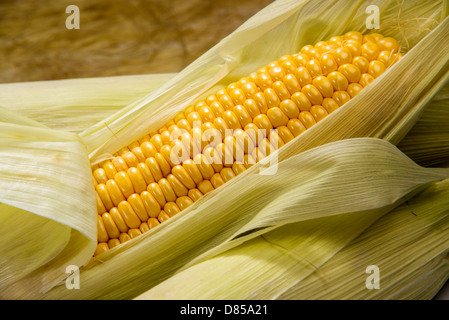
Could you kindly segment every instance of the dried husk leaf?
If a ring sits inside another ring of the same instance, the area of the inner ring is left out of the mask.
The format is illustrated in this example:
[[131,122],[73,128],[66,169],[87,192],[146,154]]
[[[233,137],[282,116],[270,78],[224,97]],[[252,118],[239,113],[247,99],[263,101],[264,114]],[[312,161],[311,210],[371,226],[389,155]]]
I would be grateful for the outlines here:
[[36,295],[60,282],[65,276],[65,268],[70,264],[80,265],[89,259],[95,249],[97,240],[95,199],[92,192],[93,184],[85,146],[77,135],[43,128],[18,124],[0,122],[0,226],[2,237],[0,245],[0,292],[2,297],[15,297]]
[[[449,179],[439,182],[435,182],[421,193],[383,217],[373,225],[368,228],[362,235],[353,241],[319,269],[321,273],[326,275],[324,281],[318,278],[319,274],[314,274],[281,295],[279,299],[428,299],[432,299],[447,279],[449,270],[448,256],[449,238]],[[362,285],[369,274],[365,273],[367,265],[378,265],[380,272],[380,290],[369,290]]]
[[[431,299],[438,291],[448,276],[449,266],[447,259],[449,244],[449,223],[447,216],[449,209],[449,180],[434,182],[419,194],[379,219],[359,236],[348,243],[339,243],[358,228],[363,228],[360,222],[361,214],[350,214],[306,221],[285,226],[265,234],[204,262],[193,266],[177,274],[136,298],[139,299],[331,299],[335,300],[374,299]],[[366,272],[368,266],[377,265],[380,270],[380,289],[368,289],[365,284],[370,273]],[[323,263],[324,258],[329,259]]]
[[415,161],[421,165],[426,166],[442,166],[447,167],[449,163],[449,99],[439,94],[426,109],[424,113],[419,120],[406,136],[402,139],[398,145],[400,149]]
[[174,74],[153,74],[149,75],[138,75],[106,77],[61,80],[51,81],[40,81],[0,84],[0,107],[6,108],[32,120],[53,129],[78,133],[112,115],[117,113],[127,105],[140,99],[170,79]]

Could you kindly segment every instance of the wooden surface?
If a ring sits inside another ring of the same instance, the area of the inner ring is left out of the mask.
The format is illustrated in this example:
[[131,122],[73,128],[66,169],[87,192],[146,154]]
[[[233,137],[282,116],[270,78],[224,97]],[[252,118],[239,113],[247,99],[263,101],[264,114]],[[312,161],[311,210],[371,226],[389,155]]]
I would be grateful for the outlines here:
[[[126,1],[110,0],[0,0],[0,83],[27,81],[137,74],[178,72],[264,7],[273,0],[133,0]],[[68,30],[64,24],[68,16],[65,9],[69,5],[77,5],[80,10],[80,30]]]

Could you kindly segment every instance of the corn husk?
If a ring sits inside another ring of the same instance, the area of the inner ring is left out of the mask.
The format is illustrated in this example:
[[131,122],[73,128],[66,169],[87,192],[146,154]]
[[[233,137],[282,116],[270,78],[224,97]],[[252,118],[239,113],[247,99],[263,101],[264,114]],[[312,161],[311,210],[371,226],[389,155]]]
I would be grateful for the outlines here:
[[[0,227],[2,235],[2,242],[0,246],[0,271],[1,275],[0,296],[25,294],[28,289],[25,285],[16,285],[16,281],[25,277],[44,283],[42,290],[48,284],[60,280],[62,269],[69,265],[80,265],[90,258],[96,246],[96,232],[95,199],[92,193],[92,180],[85,146],[77,135],[43,128],[17,124],[0,122]],[[35,274],[38,269],[45,270],[45,275],[41,273]]]
[[[338,241],[346,237],[349,231],[360,225],[360,214],[351,214],[293,224],[276,229],[206,261],[186,269],[141,295],[136,299],[333,299],[431,299],[448,278],[449,266],[447,262],[447,252],[449,244],[447,215],[449,211],[449,179],[432,184],[419,194],[379,219],[360,235],[345,245],[340,251],[323,263],[323,258],[333,248],[341,245]],[[380,271],[379,289],[370,289],[366,288],[367,266],[376,265]]]
[[447,167],[449,164],[449,128],[447,124],[449,123],[449,101],[445,87],[435,97],[426,109],[426,111],[406,136],[399,142],[398,147],[416,162],[424,166],[443,166]]
[[161,85],[173,76],[173,74],[153,74],[151,75],[142,75],[71,79],[55,81],[40,81],[0,84],[0,106],[15,112],[15,113],[35,122],[53,129],[78,133],[112,115],[118,112],[127,105],[140,99]]
[[[58,238],[58,245],[53,244],[51,259],[35,265],[34,269],[0,280],[0,284],[12,284],[5,296],[19,298],[76,298],[80,299],[133,298],[171,277],[177,272],[206,261],[264,235],[298,223],[304,228],[303,241],[310,245],[316,241],[323,250],[318,251],[313,265],[323,265],[377,219],[401,204],[430,183],[448,177],[448,170],[419,168],[394,147],[416,123],[432,99],[447,83],[449,34],[446,2],[417,2],[375,1],[381,10],[381,33],[398,38],[408,55],[351,101],[274,154],[157,228],[94,259],[81,262],[82,290],[68,290],[64,285],[65,272],[64,263],[78,263],[69,252],[72,235],[75,231],[87,236],[95,224],[73,226],[72,220],[83,219],[92,221],[96,214],[95,210],[85,210],[76,205],[58,215],[44,217],[52,221],[59,221],[71,231],[70,239],[65,235]],[[64,136],[68,142],[78,141],[84,150],[77,155],[95,163],[108,157],[119,148],[156,129],[193,101],[285,54],[296,52],[301,46],[352,30],[365,31],[365,8],[372,1],[276,1],[251,19],[188,67],[141,98],[79,133]],[[83,184],[72,184],[72,190],[63,191],[60,179],[47,184],[47,188],[62,192],[74,202],[94,206],[93,189]],[[0,119],[15,119],[4,125],[19,126],[33,139],[40,142],[36,120],[25,120],[24,116],[1,110]],[[36,209],[26,205],[28,193],[37,193],[24,182],[12,207],[27,210],[22,214],[41,215]],[[92,179],[83,162],[75,157],[57,163],[73,169],[86,179]],[[330,243],[320,237],[325,230],[329,231],[332,226],[342,227],[346,234],[333,233],[338,241]],[[260,174],[276,157],[279,163],[277,175],[265,176]],[[35,168],[27,165],[29,160],[12,158],[31,177],[36,177]],[[57,196],[46,196],[52,211],[58,209]],[[77,246],[75,251],[93,251],[90,237],[88,243]],[[3,263],[18,271],[22,264],[7,258]],[[23,237],[30,243],[38,243],[41,238],[36,234],[27,234]],[[25,142],[21,147],[33,156],[39,152]],[[41,128],[57,139],[63,131]],[[16,167],[10,168],[8,174],[21,176]],[[50,126],[58,123],[50,117],[45,123]],[[81,131],[73,122],[69,122],[75,132]],[[317,230],[312,225],[317,221],[323,221]],[[70,107],[60,114],[71,114]],[[248,252],[249,258],[256,259],[254,253]],[[57,171],[51,164],[50,174]],[[18,230],[11,221],[10,229]],[[300,274],[305,279],[311,272]],[[49,266],[54,267],[54,272],[47,271]],[[369,139],[353,139],[359,137],[373,137]],[[79,196],[83,191],[91,195]],[[90,124],[95,117],[85,120]]]

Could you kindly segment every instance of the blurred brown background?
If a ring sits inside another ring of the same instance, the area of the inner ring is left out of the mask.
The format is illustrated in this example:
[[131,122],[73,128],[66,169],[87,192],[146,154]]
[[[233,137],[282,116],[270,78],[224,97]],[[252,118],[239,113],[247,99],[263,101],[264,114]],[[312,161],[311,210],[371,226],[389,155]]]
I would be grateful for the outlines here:
[[[131,0],[127,1],[111,0],[0,0],[0,83],[13,82],[137,74],[178,72],[241,25],[241,24],[274,0]],[[68,30],[64,24],[68,16],[65,9],[69,5],[77,5],[80,10],[80,30]]]

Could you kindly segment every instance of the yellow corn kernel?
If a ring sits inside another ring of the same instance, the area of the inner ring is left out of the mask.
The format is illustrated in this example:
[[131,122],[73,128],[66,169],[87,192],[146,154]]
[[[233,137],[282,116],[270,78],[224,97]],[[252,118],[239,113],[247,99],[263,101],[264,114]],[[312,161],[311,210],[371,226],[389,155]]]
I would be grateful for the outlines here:
[[254,82],[250,81],[249,82],[242,84],[242,86],[241,87],[247,99],[251,98],[252,97],[261,90],[259,88]]
[[[234,88],[229,92],[229,96],[230,96],[234,104],[235,105],[243,103],[246,98],[246,96],[242,89],[238,88]],[[204,118],[203,120],[205,120]]]
[[297,67],[297,66],[293,60],[293,59],[290,55],[290,59],[282,61],[280,61],[280,66],[283,70],[285,74],[292,73],[294,73]]
[[[287,126],[281,126],[277,128],[279,137],[286,143],[287,143],[294,139],[295,137]],[[295,120],[297,120],[296,118]],[[290,120],[289,121],[290,123]]]
[[146,158],[141,149],[140,146],[136,146],[138,147],[134,147],[131,151],[136,157],[139,163],[140,162],[144,162]]
[[311,106],[311,102],[309,100],[303,92],[298,92],[294,94],[293,94],[291,98],[293,102],[297,105],[300,111],[307,111],[309,110]]
[[316,123],[315,119],[310,112],[304,111],[300,113],[299,118],[299,119],[304,125],[307,129],[311,127],[316,124]]
[[93,171],[93,174],[95,180],[96,180],[98,184],[105,184],[108,179],[108,178],[104,169],[102,168],[98,168]]
[[350,95],[345,91],[335,91],[332,97],[333,100],[340,106],[344,105],[347,102],[351,99]]
[[346,40],[355,40],[361,43],[362,43],[363,39],[363,35],[359,32],[355,31],[351,31],[349,32],[348,32],[342,37]]
[[125,200],[125,198],[120,189],[117,182],[114,180],[108,180],[106,184],[106,189],[115,207],[116,206],[120,203],[120,202]]
[[94,256],[98,256],[100,254],[109,250],[110,249],[108,245],[108,243],[103,242],[99,242],[97,245],[96,249],[94,253]]
[[266,133],[270,131],[269,130],[273,129],[273,127],[267,115],[263,114],[260,114],[253,119],[253,123],[260,129],[261,129],[263,133],[268,134]]
[[296,77],[298,80],[301,87],[303,87],[307,85],[307,84],[311,84],[313,79],[308,70],[305,66],[300,66],[296,71]]
[[98,242],[106,242],[109,240],[109,236],[107,232],[101,216],[99,215],[97,215],[97,236]]
[[148,226],[149,226],[150,230],[155,227],[159,225],[160,223],[158,219],[154,218],[150,218],[147,222]]
[[334,36],[330,38],[328,42],[329,44],[333,44],[339,46],[341,46],[344,40],[344,37],[340,36]]
[[399,45],[395,39],[391,37],[386,37],[379,40],[378,43],[380,50],[388,51],[397,53],[398,51],[399,53]]
[[140,147],[143,153],[146,158],[151,157],[153,157],[157,152],[156,147],[149,141],[144,141],[141,145]]
[[100,199],[106,210],[110,210],[114,205],[114,204],[110,196],[106,186],[105,184],[99,184],[95,186],[96,193]]
[[146,211],[144,203],[141,197],[138,193],[133,193],[127,200],[128,202],[131,206],[134,211],[141,221],[146,221],[149,217],[147,211]]
[[168,180],[165,178],[164,178],[160,180],[159,181],[158,183],[166,201],[175,201],[177,197],[176,194]]
[[348,48],[343,47],[339,47],[341,48],[338,48],[333,52],[335,61],[337,62],[338,66],[339,66],[353,62],[352,61],[352,57],[353,59],[351,52]]
[[242,105],[237,105],[233,108],[233,112],[237,118],[239,122],[241,127],[243,127],[248,124],[251,123],[252,119],[248,112],[246,110]]
[[160,205],[162,207],[164,206],[166,202],[163,192],[160,187],[158,183],[151,183],[151,184],[147,186],[147,190],[149,193],[149,194],[153,196]]
[[167,202],[164,207],[164,211],[168,214],[168,216],[172,217],[181,211],[175,202]]
[[274,66],[270,68],[269,67],[268,72],[273,82],[274,81],[282,80],[282,79],[284,76],[285,75],[284,72],[280,66]]
[[329,114],[333,112],[339,108],[339,106],[333,99],[329,98],[325,98],[323,101],[322,105],[326,110]]
[[135,167],[132,167],[128,169],[128,176],[131,183],[135,192],[140,193],[145,190],[146,190],[146,186],[147,184],[143,176],[139,170]]
[[144,233],[150,230],[150,228],[148,224],[149,223],[144,222],[139,226],[139,231],[140,229],[141,233]]
[[351,98],[355,97],[356,95],[360,93],[363,88],[363,86],[361,84],[357,83],[351,83],[348,87],[347,91]]
[[257,73],[256,80],[256,84],[263,90],[271,87],[273,82],[270,76],[267,72],[259,72],[261,73]]
[[126,223],[116,207],[113,207],[109,212],[111,217],[113,220],[115,224],[121,233],[127,232],[128,228],[129,229]]
[[295,137],[299,135],[306,130],[306,128],[303,123],[298,119],[292,119],[288,121],[287,127],[290,131]]
[[109,213],[104,213],[101,217],[101,218],[103,221],[103,225],[107,233],[109,238],[118,238],[120,233],[120,231],[116,225],[112,217]]
[[117,171],[126,171],[128,168],[128,166],[125,161],[121,156],[117,156],[112,159],[112,163],[116,170]]
[[[163,176],[166,177],[169,173],[171,169],[171,167],[170,165],[165,158],[161,153],[156,153],[154,157],[160,168]],[[162,147],[161,148],[162,150]]]
[[129,228],[137,228],[140,224],[140,220],[132,208],[128,201],[121,201],[117,207],[118,210],[123,219]]
[[120,240],[118,239],[110,239],[107,244],[108,244],[109,249],[113,249],[112,248],[117,246],[120,245]]
[[97,213],[101,215],[107,211],[102,201],[97,192],[95,193],[96,199],[96,201]]
[[361,48],[361,55],[370,61],[375,60],[378,56],[380,52],[379,46],[374,42],[367,42],[363,44]]
[[283,81],[276,81],[273,85],[273,89],[275,93],[281,102],[282,101],[290,98],[290,94],[286,86]]
[[210,181],[215,189],[219,187],[224,184],[224,180],[223,179],[219,173],[215,173],[212,177]]
[[129,168],[130,167],[135,167],[139,162],[137,158],[133,152],[129,151],[122,154],[122,157],[125,161]]
[[282,111],[279,107],[272,107],[274,108],[270,108],[267,112],[267,116],[271,123],[273,127],[275,127],[282,126],[287,124],[289,119]]
[[358,82],[360,78],[361,74],[360,69],[356,66],[352,64],[346,64],[339,67],[338,70],[341,73],[348,79],[349,83]]
[[192,203],[193,205],[193,201],[190,197],[186,196],[181,196],[176,199],[176,203],[178,207],[180,210],[181,211],[185,209],[191,205]]
[[323,72],[321,66],[321,65],[317,59],[310,59],[306,66],[312,78],[314,78],[323,74]]
[[159,215],[158,218],[159,222],[162,223],[168,220],[170,217],[166,212],[162,210]]
[[365,35],[363,38],[363,42],[370,42],[378,43],[383,37],[384,36],[378,33],[370,33],[372,34]]
[[179,179],[174,176],[173,174],[169,174],[167,178],[167,180],[170,184],[171,187],[176,195],[176,197],[186,196],[188,193],[188,189],[181,183]]
[[116,173],[117,173],[117,169],[115,167],[112,163],[112,162],[108,160],[108,161],[105,162],[102,167],[103,168],[108,179],[113,179]]
[[133,195],[134,191],[133,185],[129,176],[127,172],[122,171],[120,172],[119,172],[115,175],[114,180],[117,184],[125,198],[128,198],[132,193]]
[[329,54],[323,54],[320,59],[320,62],[322,69],[324,75],[328,75],[330,73],[337,70],[338,66],[337,62],[332,54],[328,53]]
[[320,105],[315,105],[311,107],[310,112],[315,120],[317,122],[318,122],[325,118],[328,114],[328,113],[325,108],[324,108]]
[[157,151],[159,151],[163,144],[162,141],[161,136],[158,134],[156,134],[151,137],[150,142],[155,146]]
[[199,200],[203,195],[203,193],[199,190],[196,188],[188,191],[188,196],[195,202]]
[[385,64],[380,61],[376,60],[372,61],[371,61],[369,65],[368,72],[371,75],[375,78],[379,77],[380,75],[384,73],[386,69]]
[[119,237],[119,241],[122,243],[126,242],[127,241],[131,240],[131,237],[127,234],[129,233],[121,233]]
[[352,63],[354,65],[359,68],[359,69],[361,73],[365,73],[368,71],[369,63],[368,59],[362,56],[357,56],[353,58]]
[[319,91],[324,98],[331,98],[334,91],[332,83],[326,76],[318,76],[313,80],[313,84]]
[[366,73],[363,73],[359,81],[360,84],[364,87],[365,87],[373,81],[376,79],[370,74]]
[[140,196],[143,204],[149,217],[154,218],[156,218],[159,214],[161,210],[161,205],[151,193],[147,191],[143,191]]
[[235,177],[235,174],[232,168],[223,168],[220,172],[221,178],[222,178],[225,183],[234,177]]
[[323,97],[319,90],[313,85],[309,84],[310,85],[307,85],[302,88],[302,92],[306,95],[307,99],[311,102],[312,105],[317,104],[321,104],[323,99]]
[[132,239],[142,234],[141,230],[137,228],[133,228],[128,230],[128,234],[130,237]]
[[337,91],[345,91],[348,85],[348,80],[341,72],[335,71],[331,73],[327,76],[327,77],[332,84],[332,85],[336,92]]
[[[282,111],[289,119],[293,119],[298,117],[299,115],[299,110],[297,106],[293,101],[294,100],[286,99],[281,102],[280,106],[279,106]],[[283,126],[282,124],[278,126]],[[285,123],[284,126],[286,125]]]
[[293,60],[298,67],[301,66],[305,66],[309,59],[307,55],[303,53],[298,53],[293,55]]
[[154,157],[150,157],[146,159],[145,163],[149,169],[151,173],[152,176],[156,182],[163,178],[163,174],[160,167],[158,163]]
[[344,47],[348,49],[351,53],[353,57],[359,56],[361,53],[361,45],[362,45],[359,41],[355,40],[345,40],[343,46]]

